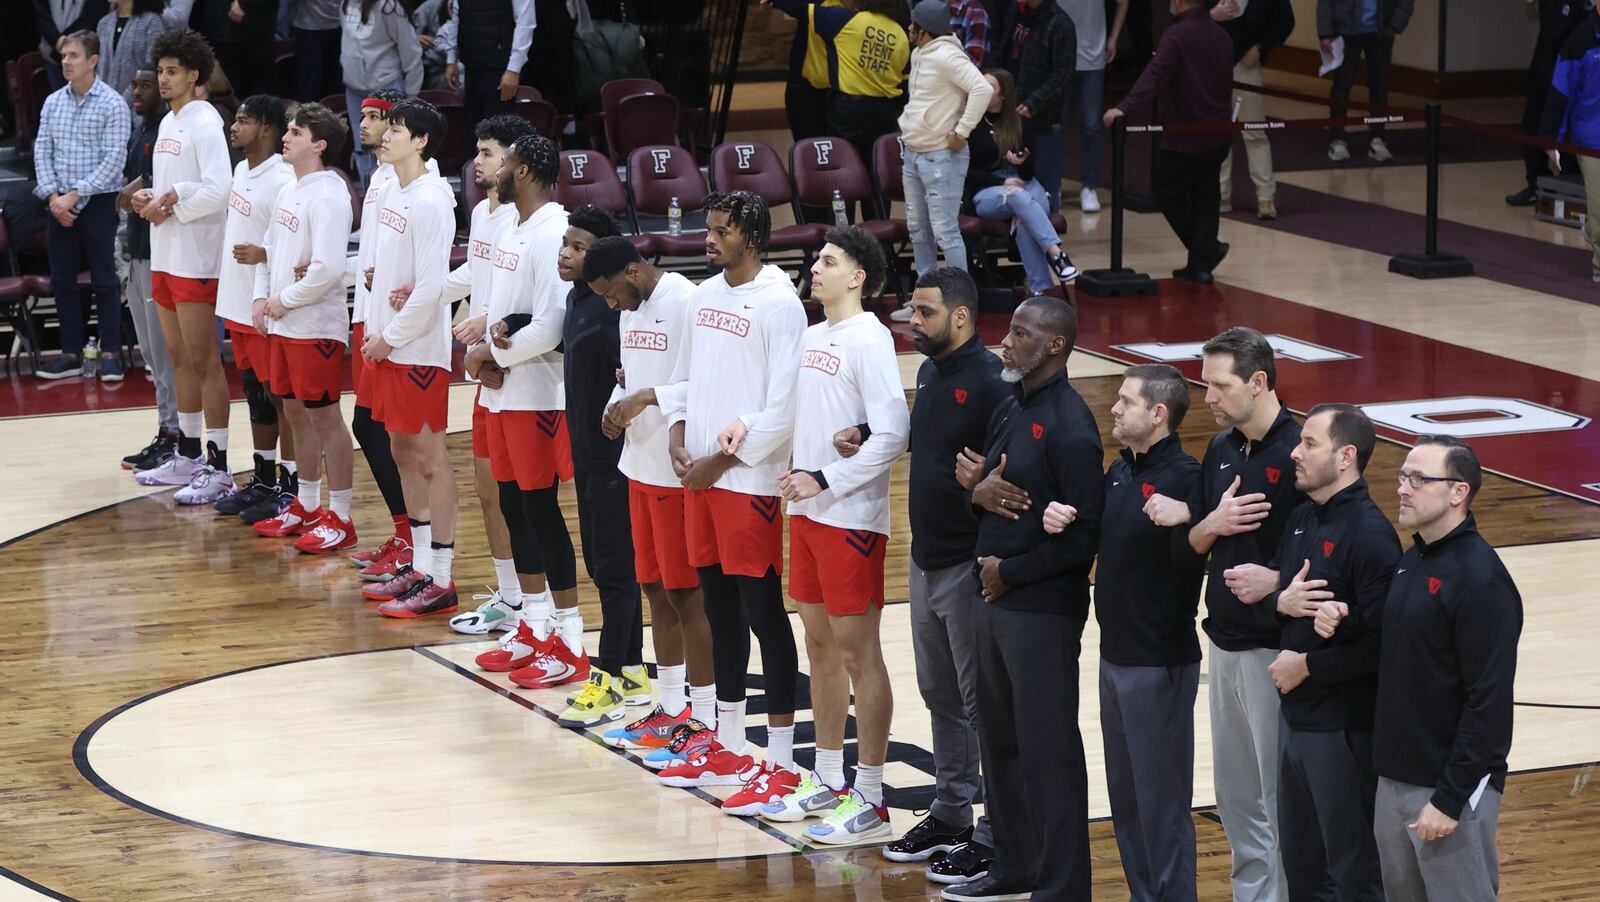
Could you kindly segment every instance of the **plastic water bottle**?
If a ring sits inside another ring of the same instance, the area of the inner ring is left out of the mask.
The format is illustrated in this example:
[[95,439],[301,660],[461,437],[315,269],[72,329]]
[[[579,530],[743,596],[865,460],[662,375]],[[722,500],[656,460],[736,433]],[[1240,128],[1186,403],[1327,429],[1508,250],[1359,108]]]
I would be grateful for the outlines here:
[[835,189],[832,193],[831,207],[835,226],[843,227],[848,225],[848,216],[845,202],[839,190]]
[[681,235],[682,221],[682,210],[678,197],[672,197],[669,204],[667,213],[668,223],[667,229],[668,235],[675,237]]
[[81,374],[83,379],[95,379],[98,373],[99,355],[98,338],[90,338],[88,342],[83,349],[81,363]]

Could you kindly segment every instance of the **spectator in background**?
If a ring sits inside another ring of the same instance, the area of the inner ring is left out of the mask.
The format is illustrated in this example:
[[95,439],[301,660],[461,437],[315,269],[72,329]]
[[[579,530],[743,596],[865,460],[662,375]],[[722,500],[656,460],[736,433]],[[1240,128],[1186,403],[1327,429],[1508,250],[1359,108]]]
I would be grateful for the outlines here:
[[59,316],[62,353],[35,373],[43,380],[79,375],[82,361],[77,351],[84,346],[84,319],[77,280],[79,272],[87,268],[97,312],[97,331],[103,354],[99,376],[103,381],[116,382],[123,378],[118,354],[121,348],[121,305],[117,290],[114,245],[118,222],[115,201],[126,156],[132,117],[127,101],[96,75],[100,41],[93,31],[76,31],[65,36],[58,47],[67,84],[45,98],[34,148],[36,183],[34,194],[48,203],[51,216],[46,222],[51,283]]
[[423,80],[423,90],[438,89],[447,89],[444,73],[448,63],[440,43],[440,36],[443,32],[447,41],[454,30],[453,20],[448,19],[450,8],[447,0],[426,0],[411,13],[411,21],[418,35],[418,41],[422,48]]
[[773,0],[773,5],[797,18],[811,17],[813,27],[827,49],[833,94],[828,117],[828,132],[849,141],[866,165],[871,166],[873,143],[879,136],[896,132],[903,93],[902,87],[910,55],[910,43],[904,26],[905,12],[902,0],[854,0],[851,7],[830,8],[799,0]]
[[341,27],[341,0],[291,0],[294,4],[291,21],[295,52],[295,67],[297,75],[294,97],[303,102],[316,101],[340,91],[342,82],[340,77],[342,44]]
[[1045,191],[1034,177],[1033,156],[1022,143],[1022,124],[1017,112],[1016,86],[1009,71],[996,68],[984,73],[993,90],[985,115],[969,136],[970,160],[966,185],[974,215],[987,219],[1012,220],[1014,238],[1023,263],[1031,295],[1041,294],[1053,288],[1052,274],[1066,284],[1073,281],[1079,273],[1064,250],[1063,243],[1051,223]]
[[[344,0],[342,47],[340,59],[352,134],[359,134],[362,101],[377,90],[396,90],[413,97],[421,90],[423,76],[420,45],[414,28],[399,0]],[[376,162],[374,154],[356,141],[353,154],[359,177],[360,189],[364,191]]]
[[33,0],[35,25],[40,36],[39,49],[47,62],[46,72],[52,89],[60,89],[66,82],[61,66],[60,45],[64,36],[79,31],[92,31],[101,17],[108,11],[107,0]]
[[[1080,135],[1080,207],[1085,214],[1098,213],[1101,207],[1097,192],[1101,153],[1100,136],[1104,97],[1105,70],[1115,56],[1115,47],[1127,14],[1129,0],[1117,0],[1114,22],[1108,35],[1106,23],[1106,0],[1055,0],[1075,25],[1077,37],[1075,89],[1064,92],[1061,115],[1063,125],[1062,144],[1074,99],[1077,104]],[[1054,210],[1059,206],[1060,187],[1057,183],[1044,185]]]
[[[948,0],[919,0],[912,13],[908,36],[913,47],[907,103],[898,120],[904,146],[902,175],[907,221],[918,277],[936,268],[942,250],[946,266],[967,269],[966,248],[959,226],[960,207],[969,159],[968,136],[988,107],[993,89],[950,32]],[[909,321],[912,308],[906,306],[902,315]]]
[[[1600,150],[1600,52],[1600,9],[1590,9],[1587,23],[1574,29],[1562,46],[1554,67],[1551,89],[1546,100],[1540,132],[1541,137]],[[1587,201],[1590,208],[1600,211],[1600,158],[1579,155],[1577,162],[1584,181]],[[1593,281],[1600,282],[1600,214],[1585,218],[1584,233],[1592,251],[1591,274]],[[1547,156],[1551,171],[1559,173],[1561,168],[1559,151],[1549,150]]]
[[988,34],[990,19],[988,11],[980,0],[949,0],[950,16],[950,32],[961,45],[974,64],[981,69],[985,65],[988,48]]
[[443,49],[447,62],[445,77],[448,89],[463,91],[467,124],[472,128],[481,118],[509,111],[524,68],[527,63],[536,25],[534,0],[449,0],[448,18],[454,25],[454,29],[436,36],[435,49]]
[[[1367,60],[1368,99],[1373,115],[1381,115],[1387,104],[1389,70],[1395,37],[1407,27],[1413,8],[1413,0],[1317,0],[1317,31],[1322,49],[1330,53],[1334,37],[1344,38],[1343,63],[1335,74],[1331,92],[1330,117],[1339,118],[1346,116],[1350,91],[1356,80],[1360,60],[1363,55]],[[1382,137],[1384,128],[1380,122],[1369,126],[1369,158],[1384,163],[1393,157]],[[1331,161],[1344,161],[1350,158],[1346,129],[1334,126],[1331,133],[1328,155]]]
[[236,97],[246,97],[259,93],[274,94],[276,24],[278,0],[194,0],[195,6],[191,17],[192,27],[203,35],[214,49],[218,66],[222,69],[231,83]]
[[[1259,87],[1263,85],[1262,65],[1268,51],[1283,44],[1294,28],[1295,20],[1290,0],[1223,0],[1212,6],[1210,14],[1228,33],[1233,42],[1234,58],[1233,81]],[[1256,130],[1243,132],[1248,169],[1256,190],[1258,219],[1268,220],[1277,218],[1270,142],[1265,131]],[[1256,122],[1265,121],[1264,95],[1254,91],[1235,91],[1233,100],[1238,106],[1237,121]],[[1220,169],[1221,212],[1232,211],[1232,162],[1231,147]]]
[[[841,0],[824,0],[820,3],[807,3],[802,5],[778,4],[778,8],[796,19],[796,26],[790,52],[789,73],[785,88],[785,107],[792,136],[796,142],[808,138],[825,136],[828,132],[828,114],[831,103],[830,74],[830,46],[816,32],[813,12],[818,9],[837,9],[842,5]],[[828,208],[801,207],[800,214],[803,222],[829,222],[832,215]]]
[[1036,176],[1046,195],[1048,211],[1058,209],[1063,155],[1059,125],[1064,98],[1071,87],[1076,64],[1078,41],[1075,23],[1051,0],[1021,0],[1014,6],[1002,5],[991,65],[1004,67],[1012,73],[1021,102],[1015,109],[1023,121],[1024,145],[1033,152]]
[[[1536,9],[1539,27],[1527,76],[1527,87],[1521,130],[1531,136],[1539,135],[1546,98],[1552,83],[1557,57],[1566,39],[1586,17],[1591,0],[1534,0],[1530,5],[1530,10]],[[1506,197],[1506,204],[1520,207],[1533,206],[1537,196],[1537,180],[1547,169],[1545,152],[1536,146],[1523,145],[1526,183],[1525,188]]]
[[[1158,102],[1164,121],[1221,124],[1230,122],[1231,75],[1233,64],[1233,45],[1227,33],[1211,19],[1200,0],[1173,0],[1174,22],[1162,35],[1154,57],[1122,102],[1105,113],[1104,122],[1109,128],[1119,116],[1149,112],[1152,102]],[[1219,176],[1221,161],[1228,152],[1230,135],[1225,132],[1180,134],[1162,132],[1158,149],[1154,191],[1163,214],[1188,252],[1187,264],[1173,274],[1176,279],[1212,283],[1212,272],[1226,254],[1229,246],[1217,241],[1220,203]]]
[[116,0],[111,9],[99,20],[96,31],[101,50],[97,72],[98,78],[131,102],[131,87],[136,71],[151,67],[150,52],[155,40],[168,29],[161,17],[164,0]]

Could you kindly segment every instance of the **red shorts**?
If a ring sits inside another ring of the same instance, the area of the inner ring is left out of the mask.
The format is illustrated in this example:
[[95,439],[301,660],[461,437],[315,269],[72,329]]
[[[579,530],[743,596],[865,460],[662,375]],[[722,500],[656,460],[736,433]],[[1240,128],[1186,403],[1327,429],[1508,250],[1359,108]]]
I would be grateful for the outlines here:
[[486,426],[489,456],[494,479],[498,482],[515,481],[521,491],[545,490],[560,481],[571,481],[574,471],[564,411],[519,411],[488,412]]
[[230,321],[226,327],[232,343],[233,352],[237,368],[241,371],[251,370],[261,382],[265,383],[270,382],[271,350],[268,336],[263,336],[252,327],[239,325]]
[[371,409],[373,405],[371,379],[373,366],[360,351],[364,342],[364,322],[352,324],[351,341],[351,385],[356,398],[356,404]]
[[790,521],[790,564],[789,595],[800,603],[823,604],[829,616],[864,615],[869,605],[884,606],[884,564],[888,537],[872,531],[843,529],[819,523],[803,516],[791,516]]
[[368,377],[373,421],[381,422],[388,433],[417,434],[425,427],[437,433],[444,433],[447,427],[449,372],[443,368],[423,365],[405,365],[382,361],[372,365]]
[[780,513],[780,499],[776,496],[757,496],[721,489],[685,490],[684,513],[685,532],[690,564],[696,567],[720,564],[725,574],[758,577],[764,576],[769,569],[781,574],[783,567],[783,522]]
[[481,394],[481,387],[475,396],[473,404],[471,437],[473,458],[486,459],[490,458],[487,430],[487,420],[489,413],[487,409],[477,402]]
[[636,580],[641,584],[661,583],[668,590],[690,589],[698,585],[698,574],[690,564],[684,529],[684,488],[664,487],[629,481],[629,510],[635,558]]
[[200,303],[216,305],[217,278],[198,279],[175,276],[167,273],[157,271],[152,273],[152,301],[169,310],[176,310],[176,303]]
[[344,344],[334,339],[298,339],[272,336],[270,340],[271,356],[270,376],[267,381],[272,392],[281,397],[307,402],[338,400],[341,394],[343,379],[343,360]]

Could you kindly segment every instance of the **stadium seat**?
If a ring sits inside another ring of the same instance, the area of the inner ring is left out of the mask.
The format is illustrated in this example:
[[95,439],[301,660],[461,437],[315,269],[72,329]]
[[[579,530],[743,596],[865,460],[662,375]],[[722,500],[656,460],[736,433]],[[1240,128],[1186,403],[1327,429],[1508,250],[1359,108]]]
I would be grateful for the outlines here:
[[[623,220],[625,228],[638,231],[632,221],[626,191],[608,157],[597,150],[562,150],[557,184],[554,193],[555,199],[569,211],[591,203]],[[654,258],[657,254],[654,236],[634,234],[628,237],[642,257]]]
[[[767,144],[756,142],[738,141],[721,144],[712,151],[710,162],[711,181],[717,191],[745,190],[762,197],[770,207],[793,203],[794,193],[790,179],[777,152]],[[821,245],[826,226],[818,223],[792,225],[774,229],[769,246],[772,251],[806,250],[808,259],[810,252]]]
[[679,102],[668,94],[650,93],[632,95],[621,99],[616,107],[615,116],[607,120],[614,123],[609,129],[608,145],[613,162],[620,163],[639,147],[658,145],[679,145]]
[[[634,229],[639,231],[638,214],[666,217],[672,198],[676,197],[684,213],[702,209],[710,190],[691,153],[682,147],[670,145],[657,145],[637,148],[629,155],[627,169]],[[658,232],[654,236],[658,253],[670,256],[703,256],[705,232],[701,230],[673,236]]]

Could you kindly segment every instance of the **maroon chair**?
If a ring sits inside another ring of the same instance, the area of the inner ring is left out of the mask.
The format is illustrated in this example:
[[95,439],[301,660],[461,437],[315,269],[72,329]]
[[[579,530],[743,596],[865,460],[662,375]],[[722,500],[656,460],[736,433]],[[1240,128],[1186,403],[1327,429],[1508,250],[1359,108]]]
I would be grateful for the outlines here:
[[[7,275],[0,277],[0,309],[4,318],[10,325],[14,334],[22,337],[34,372],[38,371],[40,365],[38,339],[32,316],[32,302],[37,295],[41,279],[48,293],[48,277],[26,276],[22,274],[14,251],[4,219],[0,217],[0,254],[7,266]],[[6,366],[9,371],[9,353],[6,358]]]
[[561,116],[554,105],[541,99],[519,99],[512,106],[512,113],[529,122],[538,134],[559,142]]
[[513,99],[513,103],[518,103],[530,101],[543,101],[544,98],[541,91],[535,87],[530,85],[519,85]]
[[325,96],[318,102],[332,112],[341,115],[347,115],[349,111],[347,99],[344,93]]
[[464,107],[464,100],[462,92],[445,89],[427,89],[419,92],[418,98],[440,108],[451,107]]
[[435,153],[439,171],[445,173],[459,170],[462,165],[472,159],[475,153],[475,138],[467,122],[465,108],[459,105],[438,107],[445,124],[445,135],[442,143]]
[[622,99],[618,104],[613,117],[608,118],[608,147],[613,162],[620,164],[636,149],[641,147],[680,144],[678,129],[679,117],[679,104],[676,98],[666,94],[651,93],[632,95]]
[[[681,147],[670,145],[638,147],[629,155],[627,171],[634,230],[639,232],[638,213],[662,217],[667,215],[672,199],[677,198],[681,210],[685,213],[701,209],[710,191],[691,152]],[[702,256],[705,248],[705,232],[701,230],[673,236],[658,232],[654,236],[658,253],[670,256]]]
[[[608,151],[612,153],[613,159],[620,166],[625,156],[617,154],[612,150],[617,146],[615,127],[618,120],[618,106],[624,98],[641,94],[667,94],[666,89],[659,81],[646,78],[629,78],[609,81],[602,85],[600,92],[601,112],[584,118],[585,128],[590,134],[590,146],[599,147],[593,140],[597,137],[603,137]],[[674,140],[659,143],[678,143]]]
[[478,187],[476,177],[476,164],[475,159],[466,161],[460,168],[463,201],[469,217],[472,211],[477,207],[478,203],[486,199],[487,195],[486,190]]
[[[737,141],[722,144],[713,149],[710,159],[711,180],[717,191],[748,191],[762,197],[770,208],[792,203],[794,194],[789,177],[777,152],[765,143]],[[773,231],[769,247],[773,251],[799,250],[809,252],[821,246],[827,227],[818,223],[780,227]]]
[[[631,225],[632,221],[626,190],[607,156],[596,150],[562,150],[554,196],[557,202],[570,211],[591,203]],[[655,236],[634,234],[628,237],[642,257],[651,258],[657,257]]]
[[352,212],[352,230],[359,230],[363,205],[363,196],[358,190],[354,178],[342,168],[332,168],[331,170],[338,174],[346,185],[350,200]]
[[[880,203],[865,165],[849,142],[837,137],[805,138],[793,145],[790,156],[790,170],[793,175],[797,202],[801,206],[831,208],[833,194],[836,190],[845,204],[860,203],[864,212],[876,207]],[[906,223],[887,218],[880,209],[880,218],[869,219],[856,223],[888,246],[907,239]]]

